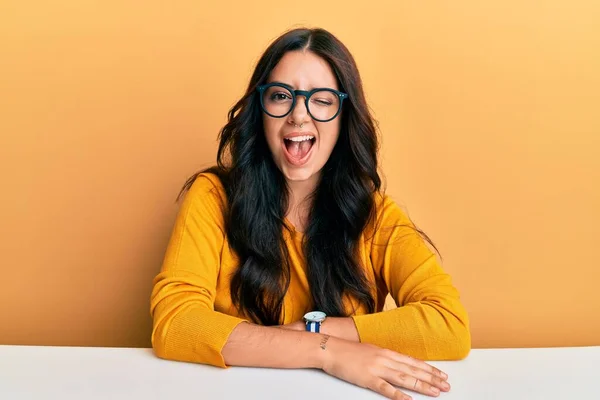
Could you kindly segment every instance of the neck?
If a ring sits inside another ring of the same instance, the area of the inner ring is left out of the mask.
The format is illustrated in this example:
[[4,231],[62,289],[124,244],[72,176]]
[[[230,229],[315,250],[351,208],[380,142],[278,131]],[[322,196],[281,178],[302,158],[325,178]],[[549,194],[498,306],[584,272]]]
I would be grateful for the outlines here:
[[306,221],[311,203],[305,201],[313,192],[317,186],[319,177],[315,175],[309,179],[304,181],[288,181],[287,185],[289,189],[289,194],[287,215],[297,224],[303,226]]

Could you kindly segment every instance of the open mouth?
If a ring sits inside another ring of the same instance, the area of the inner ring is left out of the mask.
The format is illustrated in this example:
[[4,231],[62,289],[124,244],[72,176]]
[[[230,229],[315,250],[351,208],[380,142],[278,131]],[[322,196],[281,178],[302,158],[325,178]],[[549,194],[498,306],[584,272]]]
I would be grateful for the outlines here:
[[301,165],[305,163],[308,159],[311,153],[311,151],[316,140],[314,136],[310,135],[307,135],[290,138],[285,138],[283,139],[286,156],[289,162],[295,165]]

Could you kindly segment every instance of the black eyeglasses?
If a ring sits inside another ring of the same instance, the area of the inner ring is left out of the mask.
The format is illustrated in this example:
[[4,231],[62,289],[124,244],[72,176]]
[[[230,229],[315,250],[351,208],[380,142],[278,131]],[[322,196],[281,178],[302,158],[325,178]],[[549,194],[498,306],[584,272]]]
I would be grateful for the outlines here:
[[288,115],[292,111],[296,104],[297,96],[304,96],[307,111],[314,120],[321,122],[327,122],[332,120],[337,117],[341,110],[343,101],[349,95],[330,88],[315,88],[310,91],[296,90],[286,84],[280,83],[270,83],[256,88],[260,95],[260,102],[262,110],[268,115],[275,118],[282,118]]

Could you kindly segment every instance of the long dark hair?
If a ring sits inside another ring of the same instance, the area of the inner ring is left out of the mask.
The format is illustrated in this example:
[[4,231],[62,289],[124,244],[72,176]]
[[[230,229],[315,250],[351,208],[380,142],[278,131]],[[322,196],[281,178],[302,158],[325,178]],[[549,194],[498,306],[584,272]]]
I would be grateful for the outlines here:
[[[311,51],[328,62],[336,76],[340,90],[349,95],[342,112],[339,138],[328,161],[324,165],[318,185],[311,196],[312,205],[303,242],[313,307],[331,316],[347,316],[343,301],[345,297],[352,297],[370,312],[375,310],[375,289],[368,281],[357,257],[357,245],[361,235],[374,214],[374,194],[380,190],[381,181],[377,168],[378,140],[376,126],[366,102],[358,69],[351,53],[335,36],[323,29],[296,29],[284,33],[269,46],[258,62],[244,96],[229,110],[227,123],[221,130],[216,166],[201,172],[210,172],[218,176],[224,186],[228,205],[224,211],[227,239],[241,262],[231,279],[231,299],[240,311],[254,321],[266,325],[282,324],[283,299],[290,284],[290,267],[283,234],[289,194],[285,179],[273,160],[264,134],[261,111],[255,88],[265,82],[273,69],[286,52],[297,50]],[[199,173],[187,180],[180,195],[190,187]]]

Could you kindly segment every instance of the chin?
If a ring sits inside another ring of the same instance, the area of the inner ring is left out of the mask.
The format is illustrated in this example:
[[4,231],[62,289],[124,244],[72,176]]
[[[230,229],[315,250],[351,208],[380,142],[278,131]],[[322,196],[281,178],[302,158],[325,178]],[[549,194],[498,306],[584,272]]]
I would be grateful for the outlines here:
[[295,170],[283,169],[282,172],[287,181],[294,182],[298,182],[307,181],[313,178],[314,176],[312,169],[305,168],[307,169]]

